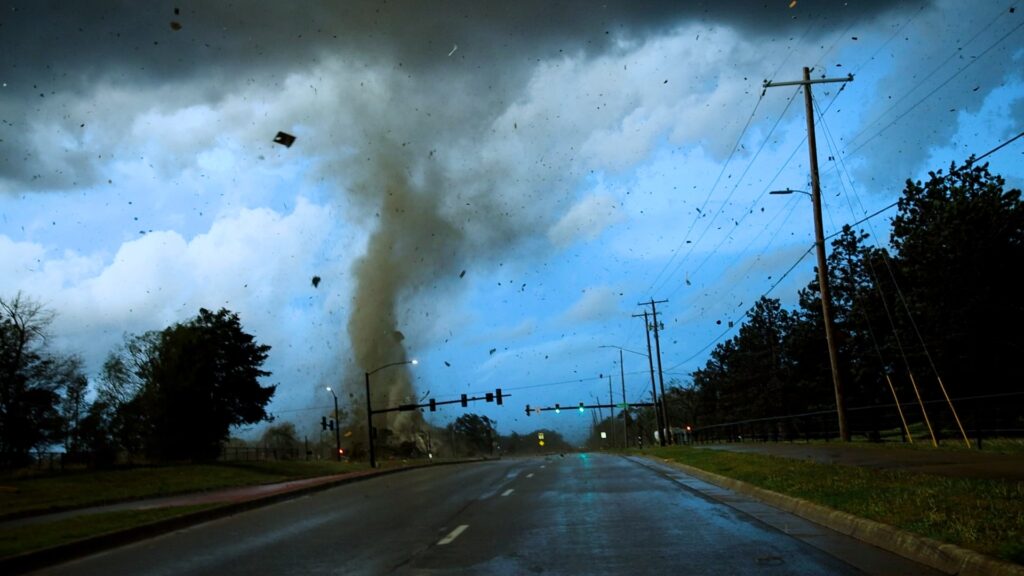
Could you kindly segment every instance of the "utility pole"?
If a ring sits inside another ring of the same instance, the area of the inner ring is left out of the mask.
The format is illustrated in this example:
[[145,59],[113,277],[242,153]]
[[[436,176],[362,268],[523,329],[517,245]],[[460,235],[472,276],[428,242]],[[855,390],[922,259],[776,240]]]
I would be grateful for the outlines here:
[[[645,309],[641,315],[633,315],[633,317],[643,317],[645,325],[645,332],[647,339],[647,344],[650,375],[652,390],[652,400],[655,406],[656,425],[660,431],[662,425],[661,413],[658,409],[658,397],[656,389],[656,384],[654,374],[653,359],[651,347],[650,332],[650,324],[648,320],[648,313]],[[665,446],[664,434],[659,432],[659,438],[661,446]]]
[[623,404],[620,413],[623,419],[623,431],[624,449],[628,449],[628,442],[627,413],[626,403],[627,403],[625,390],[624,375],[623,350],[619,347],[620,359],[620,379],[621,383]]
[[656,303],[667,303],[667,300],[655,301],[652,298],[649,302],[637,304],[643,306],[650,305],[652,310],[652,314],[658,369],[659,385],[661,396],[661,419],[663,428],[659,435],[663,437],[661,441],[661,445],[672,444],[670,423],[668,419],[663,376],[661,354],[660,349],[659,326],[657,318]]
[[824,78],[812,80],[810,76],[810,68],[804,67],[802,81],[776,82],[765,81],[764,88],[800,85],[804,89],[812,194],[817,255],[818,277],[824,323],[834,387],[840,438],[843,442],[850,442],[850,433],[848,427],[842,380],[839,369],[838,354],[835,331],[831,309],[831,300],[829,288],[821,209],[820,187],[814,123],[814,114],[811,88],[812,84],[824,83],[849,82],[853,80],[852,73],[844,78]]
[[612,376],[610,373],[608,376],[609,390],[609,402],[610,424],[610,436],[611,434],[610,442],[613,446],[615,444],[614,437],[615,430],[614,419],[614,402],[612,380]]

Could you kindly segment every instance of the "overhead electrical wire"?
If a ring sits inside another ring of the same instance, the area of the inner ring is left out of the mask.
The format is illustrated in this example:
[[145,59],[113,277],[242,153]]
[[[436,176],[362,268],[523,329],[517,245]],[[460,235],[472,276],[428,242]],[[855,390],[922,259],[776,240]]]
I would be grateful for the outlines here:
[[[1024,20],[1018,24],[961,67],[895,118],[857,146],[845,154],[846,157],[853,156],[869,143],[878,137],[913,111],[920,105],[981,59],[1010,36],[1024,27]],[[900,99],[901,100],[916,90],[921,84],[917,84]],[[854,142],[864,131],[864,129],[849,141]],[[942,66],[957,53],[956,52],[944,61],[940,66]],[[890,106],[879,118],[894,108]],[[985,30],[983,29],[978,31],[975,37]]]

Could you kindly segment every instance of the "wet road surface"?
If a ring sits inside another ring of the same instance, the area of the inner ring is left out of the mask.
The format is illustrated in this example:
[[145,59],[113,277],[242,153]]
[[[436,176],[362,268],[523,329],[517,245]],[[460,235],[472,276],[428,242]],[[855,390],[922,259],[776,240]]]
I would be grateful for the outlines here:
[[45,574],[221,575],[296,574],[689,574],[935,574],[929,569],[735,494],[707,485],[677,470],[649,461],[593,453],[518,459],[420,469],[342,486],[211,522],[44,570]]

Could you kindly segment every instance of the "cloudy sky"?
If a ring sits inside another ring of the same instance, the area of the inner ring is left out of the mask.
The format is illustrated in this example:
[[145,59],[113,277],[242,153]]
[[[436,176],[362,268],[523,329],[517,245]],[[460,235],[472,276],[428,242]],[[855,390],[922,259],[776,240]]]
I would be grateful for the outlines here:
[[[591,419],[569,414],[525,417],[522,406],[607,401],[609,373],[620,402],[619,350],[622,346],[628,400],[643,401],[650,388],[640,302],[657,299],[666,379],[684,382],[763,293],[794,307],[798,289],[813,280],[811,209],[805,195],[768,196],[770,189],[809,187],[803,96],[797,87],[762,88],[765,80],[797,81],[806,65],[814,78],[855,76],[854,82],[814,85],[827,234],[895,202],[906,180],[990,150],[1024,130],[1024,12],[1015,2],[772,0],[725,2],[202,2],[3,2],[0,14],[0,297],[23,293],[55,311],[54,345],[83,355],[92,374],[126,333],[139,333],[193,318],[200,307],[235,310],[247,330],[272,347],[268,366],[279,389],[270,411],[312,436],[332,402],[325,385],[341,389],[342,404],[359,414],[364,371],[415,356],[418,366],[388,368],[373,376],[381,404],[429,396],[443,401],[502,388],[513,395],[502,408],[478,403],[471,409],[495,419],[503,433],[551,426],[577,438]],[[1020,139],[985,159],[1016,188],[1024,184],[1024,145]],[[891,208],[861,225],[883,244]],[[456,404],[426,417],[440,425],[464,412]],[[272,141],[279,130],[297,137],[289,148]]]

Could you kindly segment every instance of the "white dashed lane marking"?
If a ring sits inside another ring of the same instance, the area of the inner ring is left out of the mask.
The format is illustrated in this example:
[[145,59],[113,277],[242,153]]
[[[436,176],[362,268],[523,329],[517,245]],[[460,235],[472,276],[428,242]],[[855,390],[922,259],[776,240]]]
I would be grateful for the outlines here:
[[501,494],[502,497],[509,496],[515,490],[510,488]]
[[532,478],[534,475],[534,473],[530,473],[525,477],[528,478]]
[[453,541],[467,529],[469,525],[459,525],[450,533],[439,541],[438,540],[438,545],[445,545],[449,544]]

